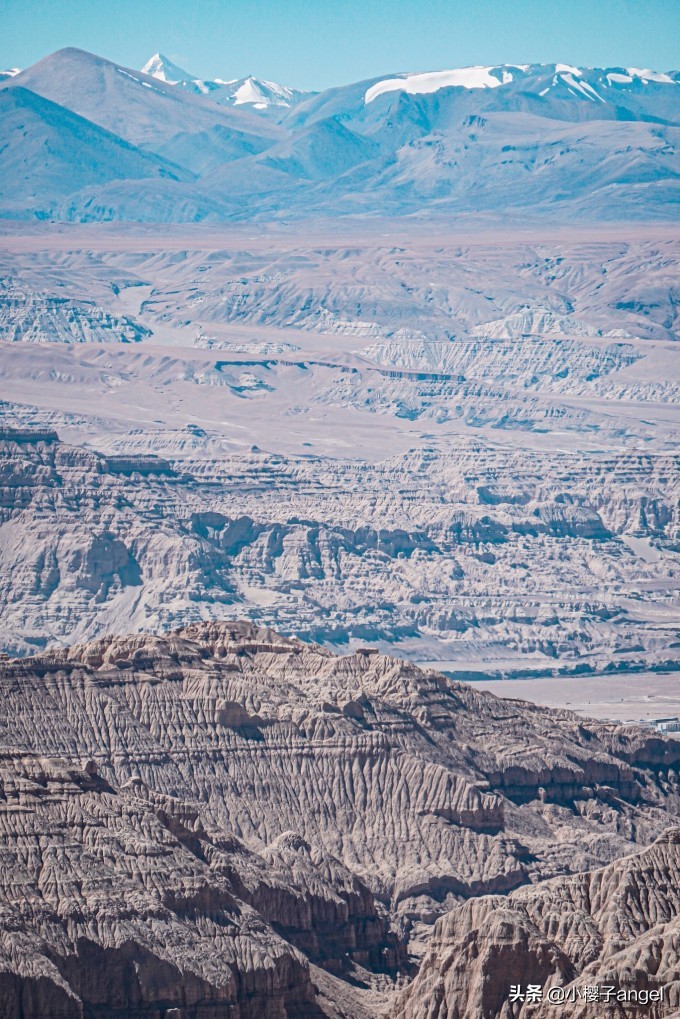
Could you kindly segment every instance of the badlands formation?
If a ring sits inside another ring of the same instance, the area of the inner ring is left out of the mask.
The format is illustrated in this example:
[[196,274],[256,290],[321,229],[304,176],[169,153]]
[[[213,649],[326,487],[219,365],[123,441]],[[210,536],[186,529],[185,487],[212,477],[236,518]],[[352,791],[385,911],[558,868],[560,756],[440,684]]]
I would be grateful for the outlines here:
[[450,1019],[479,1019],[491,1015],[508,1015],[506,975],[510,972],[527,984],[546,987],[541,1000],[528,1006],[531,1016],[546,1017],[557,1013],[587,1019],[591,1016],[675,1016],[680,995],[680,899],[678,895],[680,827],[667,830],[649,849],[591,873],[553,880],[536,887],[524,888],[505,898],[494,896],[471,900],[447,914],[437,925],[421,971],[391,1013],[396,1017],[446,1016]]
[[[157,55],[139,72],[70,48],[0,80],[0,1018],[30,1019],[527,1019],[534,1016],[676,1019],[679,1014],[680,740],[634,724],[636,706],[617,707],[617,679],[638,687],[645,717],[662,716],[680,661],[680,416],[677,72],[529,64],[381,77],[310,96],[261,79],[202,80]],[[577,714],[495,696],[456,680],[533,684],[567,682]],[[658,998],[593,1003],[578,992],[606,985]],[[588,720],[588,690],[610,687],[608,721]],[[511,1000],[512,985],[540,985],[545,1001]],[[554,987],[574,997],[556,1011],[546,999]]]
[[[202,623],[162,636],[111,637],[0,664],[0,726],[2,731],[0,1005],[3,1015],[25,1019],[256,1019],[509,1016],[511,984],[615,983],[619,987],[664,988],[664,1009],[680,1007],[677,918],[680,869],[680,742],[639,728],[585,722],[575,716],[493,696],[365,648],[344,656],[247,624]],[[427,950],[416,978],[404,988]],[[602,1015],[639,1015],[626,1009]]]
[[22,654],[107,633],[160,630],[204,619],[242,618],[333,645],[365,641],[472,676],[671,670],[678,662],[679,493],[678,242],[666,227],[524,234],[425,234],[410,224],[383,224],[353,236],[289,231],[216,230],[37,227],[0,238],[3,404],[0,552],[3,563],[1,642],[7,652]]
[[[576,993],[563,1015],[669,1019],[679,1010],[677,914],[680,741],[645,728],[607,723],[485,694],[450,678],[577,677],[672,676],[678,665],[678,242],[664,226],[509,234],[427,234],[410,224],[382,224],[355,232],[203,230],[37,226],[2,235],[0,497],[1,645],[12,658],[0,661],[2,724],[0,1014],[16,1019],[490,1019],[553,1014],[553,1006],[509,1001],[514,983]],[[576,992],[599,985],[665,995],[651,1004],[584,1002]],[[433,661],[448,673],[422,671],[406,660]]]

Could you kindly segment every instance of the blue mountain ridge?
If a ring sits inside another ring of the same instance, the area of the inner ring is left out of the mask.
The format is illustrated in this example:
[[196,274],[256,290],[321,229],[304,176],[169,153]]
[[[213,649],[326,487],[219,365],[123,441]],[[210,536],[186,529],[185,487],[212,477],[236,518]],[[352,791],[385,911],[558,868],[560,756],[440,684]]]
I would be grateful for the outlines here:
[[257,104],[225,105],[214,102],[212,92],[195,92],[76,49],[65,49],[0,82],[0,155],[3,178],[1,215],[83,221],[106,219],[152,222],[357,215],[534,215],[541,218],[666,219],[676,216],[679,189],[680,73],[618,68],[586,69],[560,65],[508,65],[424,74],[384,76],[329,90],[258,112]]

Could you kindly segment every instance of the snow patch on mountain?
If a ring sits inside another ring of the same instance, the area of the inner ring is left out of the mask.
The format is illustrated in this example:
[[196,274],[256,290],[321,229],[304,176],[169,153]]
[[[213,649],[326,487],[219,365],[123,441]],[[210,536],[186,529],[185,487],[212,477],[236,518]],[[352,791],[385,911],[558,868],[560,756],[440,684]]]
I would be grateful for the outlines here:
[[[583,96],[591,101],[598,101],[603,102],[605,101],[587,81],[576,81],[573,73],[569,72],[560,76],[570,89],[578,91]],[[582,73],[579,71],[579,75]]]
[[472,90],[478,90],[501,87],[525,78],[548,79],[546,86],[537,93],[543,97],[553,88],[566,86],[576,97],[580,96],[592,102],[607,102],[593,86],[593,81],[605,87],[624,86],[636,83],[647,84],[679,84],[671,74],[648,69],[630,68],[607,68],[602,72],[595,69],[581,68],[565,63],[557,63],[553,65],[502,65],[493,67],[477,66],[435,72],[407,73],[377,81],[368,88],[364,97],[364,104],[368,105],[381,95],[396,91],[401,91],[415,95],[431,94],[445,88],[457,87]]
[[650,69],[640,69],[632,67],[626,69],[626,74],[632,79],[640,79],[645,85],[650,81],[660,83],[664,83],[677,84],[672,77],[668,74],[654,71]]
[[494,88],[513,80],[512,70],[506,67],[502,68],[479,66],[469,67],[444,71],[410,74],[377,82],[368,89],[365,95],[365,101],[367,105],[380,96],[391,91],[404,91],[410,94],[428,94],[449,87],[460,87],[471,89]]

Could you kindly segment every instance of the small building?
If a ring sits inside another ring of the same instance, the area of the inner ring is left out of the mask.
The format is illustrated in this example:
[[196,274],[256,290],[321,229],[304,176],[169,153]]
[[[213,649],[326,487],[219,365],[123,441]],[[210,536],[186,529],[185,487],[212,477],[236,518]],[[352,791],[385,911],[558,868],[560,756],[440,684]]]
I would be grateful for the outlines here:
[[653,722],[657,731],[665,733],[676,732],[680,732],[680,717],[676,716],[664,718],[654,719]]

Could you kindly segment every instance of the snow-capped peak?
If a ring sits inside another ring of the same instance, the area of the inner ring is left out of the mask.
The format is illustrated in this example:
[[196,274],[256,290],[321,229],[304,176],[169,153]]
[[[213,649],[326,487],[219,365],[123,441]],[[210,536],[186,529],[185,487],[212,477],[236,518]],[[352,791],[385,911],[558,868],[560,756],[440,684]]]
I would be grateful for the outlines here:
[[234,105],[240,105],[249,104],[258,109],[264,109],[270,106],[291,106],[295,101],[298,93],[291,89],[274,82],[259,79],[249,76],[233,83],[232,93]]
[[580,77],[583,75],[583,71],[579,68],[568,64],[558,63],[554,65],[555,74],[567,74],[573,76]]
[[180,82],[195,80],[195,76],[184,70],[176,64],[160,53],[155,53],[147,62],[140,71],[146,74],[169,84],[176,84]]
[[223,105],[244,105],[256,110],[266,110],[272,107],[291,107],[310,94],[299,91],[268,80],[256,78],[252,75],[241,79],[201,79],[187,72],[161,53],[156,53],[147,62],[141,70],[146,74],[162,81],[167,84],[176,85],[186,91],[201,95],[209,95],[213,101]]
[[644,85],[649,81],[666,84],[670,83],[674,83],[674,80],[669,74],[655,71],[650,69],[642,69],[631,67],[625,69],[626,75],[632,79],[640,79]]
[[8,69],[0,70],[0,80],[2,80],[13,77],[20,73],[20,68],[10,68]]

